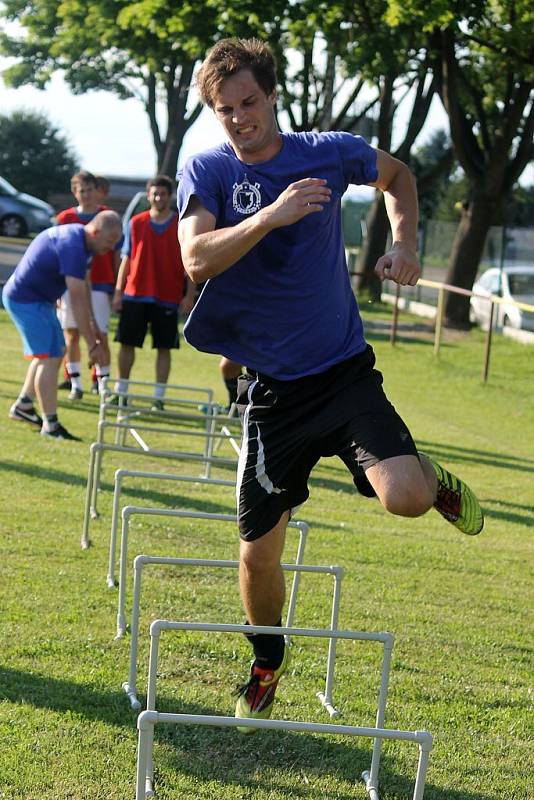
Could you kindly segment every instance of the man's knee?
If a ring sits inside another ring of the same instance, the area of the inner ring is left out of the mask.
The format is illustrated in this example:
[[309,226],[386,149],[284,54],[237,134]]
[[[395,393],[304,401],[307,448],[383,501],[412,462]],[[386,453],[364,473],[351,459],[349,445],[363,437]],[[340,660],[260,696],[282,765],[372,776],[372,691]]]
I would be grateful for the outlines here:
[[419,462],[416,458],[410,456],[391,459],[379,463],[366,472],[367,477],[375,490],[381,503],[388,512],[401,516],[414,517],[423,515],[432,507],[434,500],[432,493]]
[[419,485],[407,485],[400,487],[392,487],[384,492],[380,498],[382,504],[390,513],[401,516],[412,517],[417,517],[423,515],[432,507],[434,500],[427,486],[423,482]]
[[259,574],[269,572],[278,567],[280,560],[278,553],[273,549],[263,546],[261,539],[254,542],[242,542],[240,553],[240,562],[242,567],[249,573]]

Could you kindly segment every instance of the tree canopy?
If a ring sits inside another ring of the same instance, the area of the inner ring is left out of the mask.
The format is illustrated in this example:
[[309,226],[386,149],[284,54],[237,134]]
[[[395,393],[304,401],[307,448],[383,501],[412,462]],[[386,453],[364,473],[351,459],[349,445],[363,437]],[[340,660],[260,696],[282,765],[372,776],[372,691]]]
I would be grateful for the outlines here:
[[[528,162],[534,158],[534,51],[533,36],[534,8],[529,0],[506,0],[488,3],[481,0],[450,4],[442,0],[390,0],[388,19],[394,26],[410,18],[426,32],[434,58],[440,94],[450,120],[451,136],[456,156],[467,178],[468,191],[449,262],[447,282],[471,290],[475,278],[487,233]],[[446,302],[446,321],[454,327],[468,327],[469,302],[467,297],[450,294]]]
[[78,157],[56,126],[43,114],[30,111],[18,110],[8,115],[0,114],[0,174],[15,186],[18,190],[46,199],[51,193],[69,191],[71,175],[75,172],[78,166]]

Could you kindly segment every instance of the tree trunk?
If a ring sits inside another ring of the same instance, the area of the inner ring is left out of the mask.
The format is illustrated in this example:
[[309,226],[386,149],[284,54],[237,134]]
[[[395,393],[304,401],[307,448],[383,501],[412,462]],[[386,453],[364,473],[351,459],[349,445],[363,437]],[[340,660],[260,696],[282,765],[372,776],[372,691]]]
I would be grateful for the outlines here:
[[356,282],[359,291],[365,290],[373,301],[379,301],[381,294],[381,282],[374,272],[374,268],[378,260],[385,252],[389,227],[389,222],[386,211],[383,192],[377,190],[367,217],[367,234],[364,239],[357,263],[358,272],[363,273]]
[[[499,205],[494,196],[489,197],[483,194],[478,194],[472,198],[462,212],[462,216],[453,242],[445,282],[471,291],[481,258],[487,234]],[[446,295],[444,324],[449,327],[467,331],[470,327],[469,314],[469,296],[452,293]]]
[[158,158],[158,166],[157,170],[159,174],[167,175],[173,179],[175,178],[177,171],[177,166],[178,158],[185,133],[186,128],[183,133],[177,130],[169,131],[164,146],[161,161]]

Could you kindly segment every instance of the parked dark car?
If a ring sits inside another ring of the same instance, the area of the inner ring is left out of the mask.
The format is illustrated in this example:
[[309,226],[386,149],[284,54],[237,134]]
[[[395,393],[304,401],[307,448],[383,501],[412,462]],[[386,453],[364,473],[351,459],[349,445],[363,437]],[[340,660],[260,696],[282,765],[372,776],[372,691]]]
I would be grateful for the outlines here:
[[5,179],[0,176],[0,235],[12,237],[22,237],[30,233],[37,233],[55,224],[54,210],[51,205],[33,196],[20,192]]

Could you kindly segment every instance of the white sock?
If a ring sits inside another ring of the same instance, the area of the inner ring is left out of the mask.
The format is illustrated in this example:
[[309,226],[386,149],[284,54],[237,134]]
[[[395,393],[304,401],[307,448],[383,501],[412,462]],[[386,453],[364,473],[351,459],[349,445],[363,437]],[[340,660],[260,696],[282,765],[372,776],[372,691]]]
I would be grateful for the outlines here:
[[122,392],[126,393],[128,389],[128,380],[126,379],[119,379],[115,384],[115,391],[118,392]]
[[99,391],[102,391],[102,382],[104,378],[109,377],[110,373],[110,365],[96,365],[96,374],[98,383]]
[[154,393],[154,397],[158,399],[163,399],[165,392],[166,386],[164,385],[156,385]]
[[81,370],[81,366],[80,362],[67,362],[66,366],[69,377],[71,381],[71,388],[82,390],[82,383],[80,371]]

